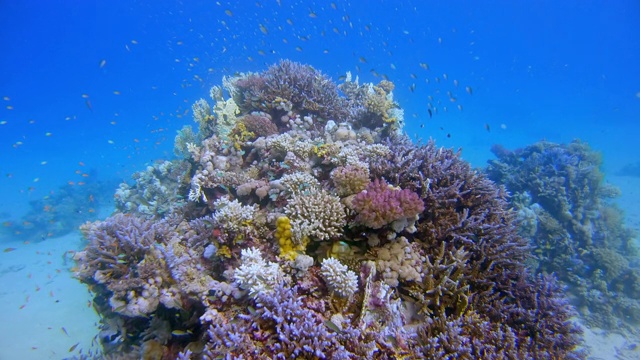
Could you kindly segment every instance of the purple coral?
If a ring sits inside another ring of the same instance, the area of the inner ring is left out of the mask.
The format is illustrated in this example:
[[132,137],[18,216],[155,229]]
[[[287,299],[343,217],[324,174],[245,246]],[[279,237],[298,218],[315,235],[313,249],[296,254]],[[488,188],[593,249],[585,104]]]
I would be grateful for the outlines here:
[[[270,293],[260,293],[256,300],[255,311],[251,314],[239,315],[237,321],[227,322],[216,319],[209,330],[210,342],[207,346],[207,355],[211,357],[231,355],[232,358],[242,357],[253,358],[258,354],[273,359],[312,358],[350,359],[354,356],[341,343],[341,337],[324,325],[321,315],[311,310],[304,305],[303,299],[297,292],[298,286],[292,288],[281,282]],[[360,332],[350,330],[350,335],[358,337]]]
[[404,190],[394,188],[389,186],[385,180],[376,179],[366,187],[366,189],[355,196],[352,203],[354,209],[357,213],[356,221],[366,226],[374,229],[378,229],[395,221],[404,218],[412,218],[424,211],[424,205],[418,194],[406,189]]
[[348,116],[348,112],[346,99],[340,96],[337,86],[328,77],[312,67],[287,60],[283,60],[278,64],[272,66],[266,71],[257,75],[253,74],[238,80],[235,84],[239,91],[237,102],[243,109],[248,111],[259,110],[272,113],[276,99],[281,99],[292,103],[294,111],[314,114],[326,119],[344,119]]

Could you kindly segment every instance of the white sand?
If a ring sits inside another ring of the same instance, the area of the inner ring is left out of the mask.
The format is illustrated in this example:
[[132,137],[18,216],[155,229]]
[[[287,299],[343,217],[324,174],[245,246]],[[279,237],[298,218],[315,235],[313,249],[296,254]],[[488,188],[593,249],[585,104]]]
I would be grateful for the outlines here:
[[[17,249],[10,252],[0,252],[0,302],[5,310],[0,328],[0,360],[23,359],[61,359],[78,355],[81,350],[86,354],[92,348],[92,339],[97,333],[98,316],[89,305],[91,298],[86,286],[73,278],[69,269],[74,265],[72,260],[68,259],[66,265],[63,261],[63,254],[68,250],[78,250],[81,246],[81,235],[77,232],[62,237],[30,244],[3,242],[1,251],[10,246]],[[69,352],[70,347],[79,343],[73,352]],[[94,353],[99,347],[96,342],[93,346]]]

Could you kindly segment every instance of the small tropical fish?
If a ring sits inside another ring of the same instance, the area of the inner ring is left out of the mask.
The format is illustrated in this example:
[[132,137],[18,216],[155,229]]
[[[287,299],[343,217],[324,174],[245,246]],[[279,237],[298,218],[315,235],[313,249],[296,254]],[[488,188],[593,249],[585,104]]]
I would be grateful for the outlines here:
[[7,248],[5,248],[3,252],[6,253],[7,253],[17,250],[17,248],[9,247]]
[[233,14],[231,10],[227,9],[226,11],[225,9],[225,14],[231,17],[233,16]]
[[325,320],[324,323],[324,325],[328,327],[330,329],[338,333],[342,333],[342,331],[336,324],[329,320]]
[[175,330],[173,330],[172,333],[172,335],[179,337],[191,335],[192,333],[191,331]]
[[72,352],[76,349],[79,344],[79,342],[70,347],[68,352]]
[[488,133],[489,131],[490,133],[490,126],[487,122],[486,124],[485,122],[484,127]]
[[473,91],[471,87],[470,86],[466,86],[465,90],[466,90],[469,95],[472,95]]
[[259,24],[260,31],[264,34],[266,35],[268,34],[268,30],[263,24]]
[[106,64],[107,63],[105,59],[104,59],[100,61],[99,66],[100,68],[104,68]]
[[64,327],[61,327],[62,332],[66,335],[69,336],[68,332],[67,331]]

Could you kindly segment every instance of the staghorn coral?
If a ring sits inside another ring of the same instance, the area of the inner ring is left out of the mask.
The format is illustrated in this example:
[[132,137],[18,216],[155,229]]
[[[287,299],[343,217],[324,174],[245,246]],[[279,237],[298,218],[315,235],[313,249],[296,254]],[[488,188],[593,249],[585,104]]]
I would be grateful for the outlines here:
[[170,225],[165,222],[156,223],[133,216],[120,214],[103,222],[88,223],[82,226],[83,232],[90,242],[86,249],[75,254],[74,259],[79,263],[75,276],[92,285],[95,293],[108,299],[111,311],[130,316],[145,316],[155,311],[160,302],[160,293],[169,289],[171,277],[164,258],[155,245],[170,236]]
[[255,213],[257,209],[256,206],[244,206],[237,200],[230,200],[226,197],[222,197],[214,202],[215,211],[213,214],[215,221],[219,224],[224,224],[225,230],[232,232],[238,232],[250,222],[254,219]]
[[[277,114],[293,110],[299,113],[310,114],[315,114],[327,120],[332,119],[343,119],[347,117],[346,101],[339,96],[337,87],[330,79],[310,66],[297,63],[288,60],[284,60],[258,75],[253,74],[234,80],[237,91],[236,99],[245,112],[259,110],[271,114],[275,119]],[[280,110],[277,106],[283,101],[290,101],[290,106]]]
[[367,188],[355,196],[352,202],[353,209],[358,213],[356,220],[359,223],[374,229],[378,229],[394,222],[413,218],[420,214],[424,209],[424,205],[416,193],[407,190],[395,189],[391,187],[384,180],[376,179],[366,187]]
[[242,263],[234,272],[234,282],[241,288],[247,290],[250,296],[254,298],[263,293],[270,293],[279,283],[283,281],[283,274],[278,264],[273,262],[266,262],[263,258],[261,252],[255,248],[242,250],[241,259]]

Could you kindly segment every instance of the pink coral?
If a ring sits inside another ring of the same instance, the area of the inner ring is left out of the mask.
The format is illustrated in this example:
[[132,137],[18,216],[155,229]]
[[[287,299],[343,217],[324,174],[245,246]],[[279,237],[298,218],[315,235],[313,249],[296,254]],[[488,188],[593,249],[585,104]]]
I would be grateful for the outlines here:
[[385,180],[376,179],[371,183],[361,192],[354,197],[352,204],[357,213],[356,221],[375,230],[396,221],[404,218],[411,218],[421,213],[424,209],[424,204],[417,194],[407,189],[403,190],[389,186]]

